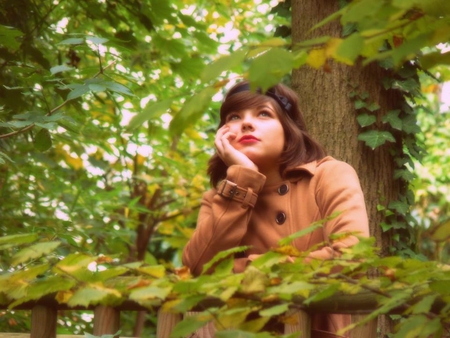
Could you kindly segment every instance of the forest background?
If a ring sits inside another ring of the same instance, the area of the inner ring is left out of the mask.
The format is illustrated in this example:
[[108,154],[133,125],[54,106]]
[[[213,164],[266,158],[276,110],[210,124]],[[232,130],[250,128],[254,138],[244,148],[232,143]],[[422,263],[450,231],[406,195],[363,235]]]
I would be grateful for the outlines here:
[[[445,0],[336,1],[335,14],[315,12],[317,27],[308,27],[305,39],[292,41],[294,15],[289,1],[157,1],[45,1],[21,0],[1,2],[0,13],[0,249],[0,302],[13,306],[51,294],[73,305],[112,302],[129,297],[150,307],[174,294],[173,286],[168,287],[167,272],[187,278],[180,270],[180,252],[194,229],[201,196],[209,185],[205,166],[212,152],[219,106],[225,90],[243,76],[264,89],[279,81],[294,85],[292,69],[313,69],[326,81],[339,64],[366,67],[377,63],[397,78],[388,85],[400,90],[410,109],[406,112],[393,109],[378,117],[379,106],[364,94],[348,89],[348,95],[354,97],[354,119],[359,132],[349,134],[369,151],[400,148],[403,156],[394,174],[406,193],[397,200],[372,203],[381,216],[379,244],[393,260],[378,261],[370,243],[348,257],[372,257],[369,263],[385,267],[387,272],[400,271],[385,290],[411,272],[425,262],[435,266],[402,288],[416,293],[418,285],[431,285],[418,309],[412,312],[423,336],[442,330],[449,317],[447,308],[435,319],[423,315],[435,299],[449,296],[444,286],[450,277],[438,264],[449,264],[449,140],[449,72],[450,6]],[[60,333],[90,331],[91,313],[69,313],[60,320]],[[29,331],[29,317],[15,311],[5,311],[0,314],[0,331]],[[124,332],[146,334],[154,333],[154,315],[134,317],[124,313]],[[333,21],[341,26],[340,36],[312,35]],[[398,319],[397,333],[413,332],[413,320]],[[221,299],[227,299],[243,280],[236,280]],[[278,314],[287,304],[275,304],[282,307],[265,313],[267,317]],[[400,303],[412,295],[407,291],[395,298]],[[116,279],[131,272],[135,276],[126,282]],[[329,282],[327,295],[339,290]],[[292,2],[300,12],[305,2]]]

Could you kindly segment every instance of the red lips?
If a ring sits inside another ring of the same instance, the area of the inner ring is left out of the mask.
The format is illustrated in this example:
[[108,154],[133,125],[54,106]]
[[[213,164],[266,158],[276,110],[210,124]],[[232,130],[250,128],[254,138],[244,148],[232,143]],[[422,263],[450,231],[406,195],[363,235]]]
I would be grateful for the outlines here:
[[260,141],[257,138],[252,135],[245,135],[243,136],[239,139],[240,144],[241,143],[247,142],[251,142]]

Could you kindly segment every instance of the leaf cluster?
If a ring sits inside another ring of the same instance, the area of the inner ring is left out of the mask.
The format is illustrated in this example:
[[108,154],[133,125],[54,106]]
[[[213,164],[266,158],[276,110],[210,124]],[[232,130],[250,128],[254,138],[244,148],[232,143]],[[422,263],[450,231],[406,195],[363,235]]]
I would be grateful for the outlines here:
[[[172,337],[184,337],[212,320],[219,336],[234,334],[249,336],[280,336],[265,326],[271,321],[289,323],[289,310],[301,309],[310,312],[328,312],[330,308],[342,313],[358,310],[371,310],[358,326],[382,314],[397,314],[399,318],[394,337],[402,337],[413,332],[418,337],[443,334],[447,329],[450,314],[448,284],[450,280],[450,269],[435,262],[395,257],[379,257],[371,239],[362,239],[354,247],[342,250],[340,255],[331,260],[315,260],[305,263],[306,253],[295,252],[288,239],[284,240],[283,244],[263,255],[249,265],[244,272],[236,274],[232,272],[235,249],[222,253],[209,263],[215,265],[214,273],[193,278],[186,268],[168,269],[161,265],[152,265],[141,262],[122,264],[107,256],[95,256],[77,253],[62,257],[52,256],[60,243],[43,241],[32,245],[30,236],[9,236],[0,243],[2,250],[9,250],[11,246],[20,248],[12,258],[7,272],[0,277],[0,303],[12,309],[25,302],[50,297],[70,307],[87,307],[99,304],[118,306],[124,302],[131,300],[152,311],[160,308],[166,312],[183,314],[189,311],[197,311],[196,315],[187,317],[177,325],[172,333]],[[358,309],[358,300],[362,296],[365,309]],[[288,262],[286,257],[294,257],[294,261]]]

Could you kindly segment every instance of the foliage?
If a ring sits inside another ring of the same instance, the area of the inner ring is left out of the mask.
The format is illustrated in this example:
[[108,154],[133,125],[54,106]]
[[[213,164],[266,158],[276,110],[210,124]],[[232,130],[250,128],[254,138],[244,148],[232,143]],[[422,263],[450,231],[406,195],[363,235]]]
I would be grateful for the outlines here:
[[[3,238],[3,243],[13,244],[15,253],[10,260],[10,271],[0,277],[0,303],[13,308],[27,301],[49,296],[64,304],[85,307],[98,304],[118,305],[128,298],[153,311],[160,306],[164,312],[184,313],[195,308],[202,308],[196,316],[190,317],[176,325],[171,337],[184,337],[209,321],[214,321],[217,330],[235,330],[231,332],[262,334],[265,330],[264,325],[273,319],[288,322],[287,310],[314,308],[318,303],[326,304],[328,297],[340,296],[339,304],[346,301],[343,295],[349,296],[347,302],[351,304],[353,296],[364,295],[376,304],[376,308],[362,320],[361,324],[383,313],[396,313],[405,318],[399,321],[393,337],[404,337],[413,333],[415,337],[440,336],[449,329],[448,324],[450,318],[448,305],[450,295],[447,286],[450,281],[450,269],[436,262],[396,257],[379,257],[371,239],[363,239],[351,249],[343,249],[342,255],[334,260],[303,262],[308,252],[300,253],[290,244],[292,238],[282,239],[280,246],[259,257],[242,273],[232,274],[234,249],[223,253],[212,261],[217,263],[214,274],[193,278],[187,269],[167,269],[160,265],[152,265],[141,262],[121,263],[111,257],[76,253],[63,257],[58,257],[54,244],[43,238],[39,240],[39,249],[34,250],[33,258],[28,256],[31,247],[37,248],[36,244],[28,243],[25,236],[14,235]],[[376,269],[381,273],[378,278],[368,278]],[[297,258],[293,263],[286,261],[288,256]],[[266,337],[275,336],[274,332],[267,331]]]
[[[235,77],[244,76],[263,88],[268,88],[298,67],[309,66],[329,71],[329,58],[352,65],[362,57],[365,63],[379,61],[392,69],[401,70],[406,62],[427,71],[449,63],[449,56],[434,46],[450,39],[449,6],[445,0],[388,1],[364,0],[351,2],[321,24],[338,18],[344,26],[344,38],[325,37],[292,45],[289,36],[289,1],[277,5],[274,10],[278,15],[266,14],[270,6],[246,0],[230,6],[229,1],[156,1],[51,1],[17,0],[2,3],[0,11],[0,230],[2,302],[16,304],[56,292],[60,300],[73,305],[120,301],[128,297],[149,306],[168,300],[175,302],[173,290],[205,283],[200,293],[179,298],[181,308],[191,307],[206,296],[238,301],[215,311],[222,320],[234,319],[232,313],[242,313],[249,300],[233,299],[234,292],[242,291],[245,274],[223,278],[229,266],[225,262],[215,275],[194,279],[179,272],[167,273],[179,265],[179,253],[191,234],[202,193],[207,185],[205,166],[210,154],[221,93]],[[426,181],[413,178],[419,193],[422,216],[437,208],[442,212],[432,229],[445,229],[445,192],[423,192]],[[270,279],[276,271],[287,278],[280,286],[302,276],[291,277],[288,265],[273,265],[268,252],[268,263],[258,262],[247,272]],[[329,280],[343,286],[330,286],[300,264],[294,264],[312,281],[300,278],[297,282],[324,288],[323,296],[350,286],[334,275]],[[373,120],[369,113],[377,108],[361,93],[355,93],[355,108],[363,112],[357,120],[368,128]],[[285,307],[288,300],[264,303],[255,306],[266,320]],[[409,134],[418,133],[407,120],[399,121],[397,112],[391,111],[384,122]],[[372,149],[391,140],[390,134],[372,133],[360,136]],[[429,230],[427,246],[444,247],[449,234]],[[446,136],[445,119],[436,125],[424,115],[422,123],[430,133]],[[429,263],[430,272],[421,276],[424,286],[433,279],[448,278],[435,263]],[[385,264],[390,268],[408,272],[409,267],[395,260],[384,262],[373,256],[367,261],[375,267]],[[388,285],[388,279],[382,279],[388,293],[401,286],[416,293],[419,281]],[[410,93],[418,88],[418,82],[399,81],[388,83]],[[369,265],[354,266],[349,259],[345,269],[367,269]],[[446,174],[438,173],[430,181],[446,180]],[[262,294],[278,289],[262,284]],[[419,289],[426,295],[441,291],[438,284],[437,290]],[[425,322],[421,310],[414,314],[420,323]],[[419,271],[423,263],[408,259]],[[400,303],[406,300],[403,293],[393,298]],[[425,160],[437,163],[446,156]],[[164,306],[177,309],[177,304],[168,302]],[[393,206],[400,210],[405,204],[398,203]],[[331,269],[327,261],[320,269]],[[240,35],[232,40],[229,34]]]

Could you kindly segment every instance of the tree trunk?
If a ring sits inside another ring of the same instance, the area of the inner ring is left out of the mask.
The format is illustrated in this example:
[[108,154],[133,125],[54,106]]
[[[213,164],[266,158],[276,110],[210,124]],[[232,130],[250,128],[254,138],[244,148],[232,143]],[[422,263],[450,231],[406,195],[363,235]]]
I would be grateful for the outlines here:
[[[402,94],[393,90],[383,90],[382,81],[385,77],[393,77],[386,70],[374,63],[364,67],[360,65],[350,66],[329,61],[325,68],[317,70],[306,65],[292,73],[292,87],[299,95],[301,109],[304,113],[308,129],[312,136],[324,146],[328,154],[353,166],[358,173],[365,196],[370,224],[370,234],[375,237],[383,255],[389,254],[391,243],[391,233],[382,231],[380,224],[383,220],[384,215],[378,211],[377,205],[388,206],[389,202],[398,198],[401,187],[398,181],[393,178],[395,166],[391,151],[395,150],[400,154],[402,150],[401,142],[386,144],[373,150],[357,139],[361,129],[356,119],[358,114],[350,94],[354,92],[360,95],[368,93],[367,102],[377,103],[381,109],[375,112],[377,120],[375,127],[378,131],[386,127],[381,122],[381,118],[387,111],[401,107],[404,101]],[[292,36],[294,47],[296,42],[326,35],[340,38],[342,29],[339,21],[334,21],[314,31],[309,31],[313,26],[329,15],[338,10],[338,1],[322,0],[293,0],[292,5]],[[386,333],[391,331],[390,322],[380,318],[381,332]]]

